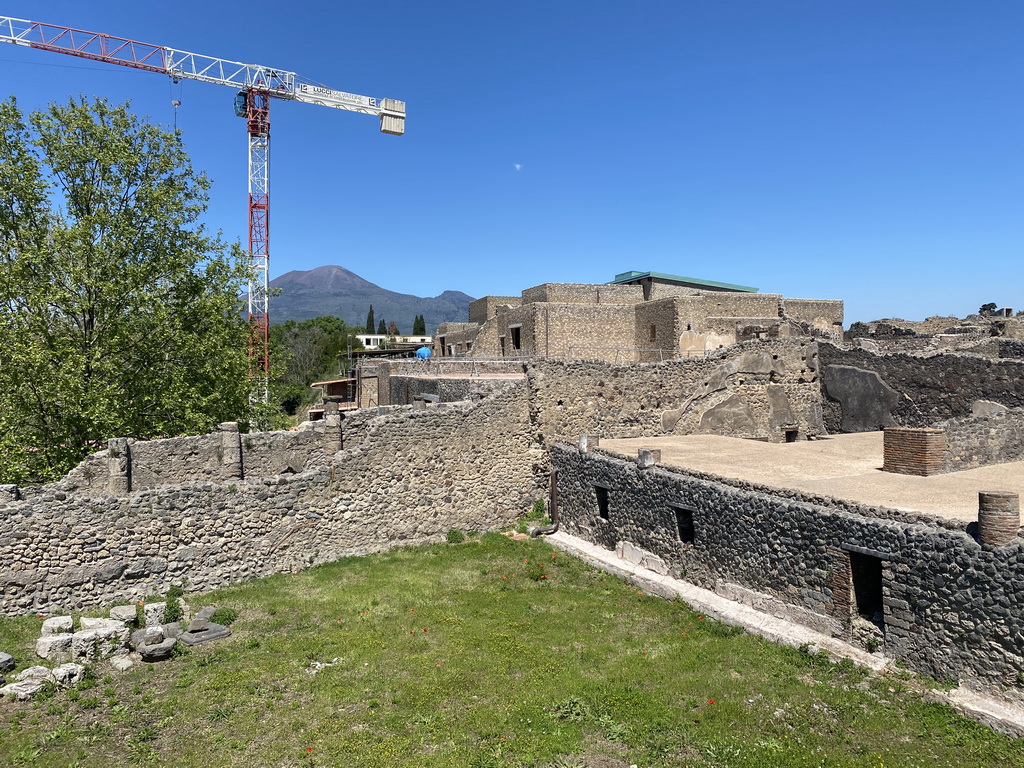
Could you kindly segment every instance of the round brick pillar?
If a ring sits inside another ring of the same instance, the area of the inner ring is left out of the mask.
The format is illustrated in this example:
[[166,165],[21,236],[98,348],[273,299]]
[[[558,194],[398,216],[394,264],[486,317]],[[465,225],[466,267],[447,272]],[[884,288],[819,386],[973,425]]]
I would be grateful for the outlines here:
[[1019,497],[1017,493],[1001,491],[979,492],[978,536],[980,543],[995,546],[1004,545],[1014,540],[1020,527]]

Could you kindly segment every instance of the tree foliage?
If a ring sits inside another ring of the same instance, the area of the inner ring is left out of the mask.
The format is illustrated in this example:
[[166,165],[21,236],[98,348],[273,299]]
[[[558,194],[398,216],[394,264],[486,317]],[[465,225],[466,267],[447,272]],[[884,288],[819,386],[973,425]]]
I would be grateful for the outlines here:
[[988,303],[984,304],[979,308],[979,314],[983,316],[989,316],[995,312],[997,308],[997,304],[993,302]]
[[138,119],[125,105],[79,99],[24,116],[13,98],[0,104],[0,362],[0,478],[13,483],[56,478],[112,436],[148,437],[208,431],[220,421],[245,417],[252,385],[247,375],[246,344],[248,330],[237,305],[246,274],[240,251],[207,232],[199,220],[206,208],[209,181],[192,168],[179,136]]
[[338,317],[322,316],[299,322],[292,320],[271,326],[271,359],[283,363],[283,370],[275,382],[276,395],[284,410],[293,414],[300,404],[311,402],[315,394],[309,387],[314,381],[335,378],[340,375],[340,357],[350,350],[362,349],[363,345],[354,335],[362,332],[363,327],[351,327]]
[[401,335],[399,329],[394,321],[389,321],[387,328],[387,336],[396,336]]
[[365,334],[371,334],[375,333],[374,314],[372,303],[369,308],[365,329]]
[[378,324],[376,332],[379,335],[386,335],[387,331],[385,322],[382,318]]
[[417,336],[426,336],[426,331],[425,320],[423,315],[416,315],[414,321],[412,331],[412,335]]

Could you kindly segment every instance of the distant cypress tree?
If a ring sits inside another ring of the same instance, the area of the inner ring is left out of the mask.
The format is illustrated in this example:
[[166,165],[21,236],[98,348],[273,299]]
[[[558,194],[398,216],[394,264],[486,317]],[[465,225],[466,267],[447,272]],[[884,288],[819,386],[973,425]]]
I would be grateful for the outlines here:
[[425,320],[423,315],[416,315],[413,326],[412,335],[426,336]]
[[382,318],[378,324],[376,333],[380,335],[386,335],[387,332],[385,322]]
[[390,336],[397,336],[401,334],[395,322],[391,320],[387,327],[387,334]]
[[365,329],[365,333],[369,334],[373,334],[375,332],[374,313],[372,303],[369,308]]

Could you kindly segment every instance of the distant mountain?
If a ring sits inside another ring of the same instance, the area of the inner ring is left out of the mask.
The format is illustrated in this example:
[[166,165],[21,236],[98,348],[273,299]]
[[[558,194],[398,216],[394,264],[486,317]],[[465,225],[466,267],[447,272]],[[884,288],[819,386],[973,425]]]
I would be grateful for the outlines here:
[[323,315],[338,316],[350,325],[364,325],[369,307],[373,304],[375,321],[395,322],[402,334],[410,334],[416,314],[424,315],[428,335],[433,334],[438,324],[445,322],[468,322],[468,304],[474,299],[463,292],[448,290],[433,298],[424,298],[390,291],[370,282],[340,266],[330,265],[308,270],[294,270],[271,280],[270,318],[274,324],[291,319],[300,321]]

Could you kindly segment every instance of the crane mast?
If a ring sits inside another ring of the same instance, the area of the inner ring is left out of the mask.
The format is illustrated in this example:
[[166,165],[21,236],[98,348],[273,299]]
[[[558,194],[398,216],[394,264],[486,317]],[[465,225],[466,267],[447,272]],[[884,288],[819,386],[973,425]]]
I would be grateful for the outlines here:
[[267,400],[269,381],[269,284],[270,230],[269,225],[270,99],[290,100],[378,116],[381,132],[397,136],[404,133],[405,102],[362,96],[303,81],[294,72],[197,54],[120,37],[62,26],[0,16],[0,41],[167,75],[177,81],[187,79],[233,87],[238,91],[235,103],[236,114],[246,119],[248,148],[248,258],[250,269],[248,289],[249,348],[250,374],[262,378],[262,400]]

